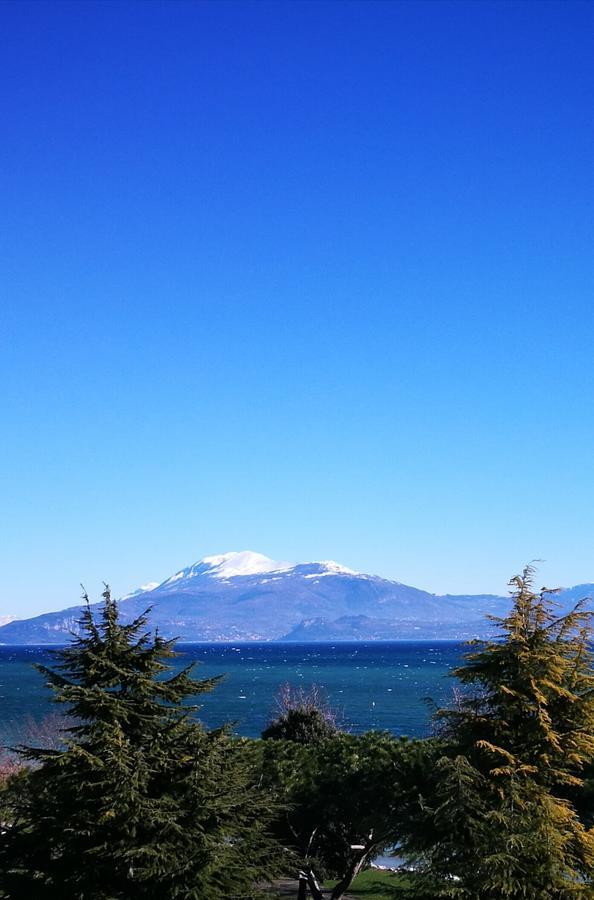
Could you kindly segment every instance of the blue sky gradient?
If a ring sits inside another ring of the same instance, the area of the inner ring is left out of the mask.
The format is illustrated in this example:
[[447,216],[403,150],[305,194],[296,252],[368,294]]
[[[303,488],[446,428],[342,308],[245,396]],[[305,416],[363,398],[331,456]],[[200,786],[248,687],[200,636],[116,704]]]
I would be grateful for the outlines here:
[[509,576],[534,557],[543,557],[542,579],[553,585],[593,581],[594,129],[594,4],[583,2],[366,2],[147,3],[4,3],[0,5],[1,198],[0,343],[2,566],[0,614],[28,614],[77,602],[80,580],[95,594],[106,578],[118,594],[168,574],[204,555],[248,548],[288,561],[329,558],[438,592],[503,592]]

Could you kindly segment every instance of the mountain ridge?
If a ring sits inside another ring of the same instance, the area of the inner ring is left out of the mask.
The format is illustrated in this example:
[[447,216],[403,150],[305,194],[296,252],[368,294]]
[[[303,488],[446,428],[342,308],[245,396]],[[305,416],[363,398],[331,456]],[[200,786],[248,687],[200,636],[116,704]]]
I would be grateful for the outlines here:
[[[163,637],[176,637],[183,641],[273,641],[459,639],[486,636],[492,628],[484,617],[505,615],[510,605],[509,597],[489,594],[469,595],[435,594],[389,579],[356,571],[331,560],[293,564],[274,560],[253,551],[231,552],[202,558],[159,583],[149,583],[120,599],[120,609],[123,621],[130,621],[150,607],[150,626],[158,628]],[[83,607],[79,604],[28,619],[12,621],[0,627],[0,644],[59,644],[71,640]],[[559,594],[560,609],[569,608],[579,597],[594,593],[594,584],[573,586]]]

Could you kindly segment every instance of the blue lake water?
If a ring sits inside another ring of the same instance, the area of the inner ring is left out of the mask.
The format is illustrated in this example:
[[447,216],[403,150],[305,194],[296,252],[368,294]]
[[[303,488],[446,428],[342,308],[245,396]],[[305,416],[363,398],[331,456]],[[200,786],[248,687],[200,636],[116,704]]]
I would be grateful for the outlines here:
[[[320,688],[338,714],[339,722],[344,729],[356,734],[374,728],[414,737],[428,735],[431,729],[431,699],[437,706],[448,702],[455,682],[447,673],[461,660],[464,646],[457,642],[388,642],[316,644],[251,643],[178,645],[179,656],[175,662],[176,670],[191,661],[198,662],[196,677],[226,676],[211,694],[201,697],[200,719],[210,728],[233,721],[236,734],[257,737],[274,713],[274,698],[280,686],[286,683],[306,689],[315,684]],[[51,693],[32,664],[52,665],[53,653],[49,648],[0,646],[0,743],[20,742],[31,722],[39,722],[62,708],[51,703]]]

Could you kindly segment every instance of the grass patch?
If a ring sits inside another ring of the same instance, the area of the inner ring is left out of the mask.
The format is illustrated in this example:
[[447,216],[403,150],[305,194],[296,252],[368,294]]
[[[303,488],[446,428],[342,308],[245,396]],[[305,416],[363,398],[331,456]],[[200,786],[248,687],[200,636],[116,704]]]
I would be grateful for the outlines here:
[[[354,898],[362,898],[362,900],[398,900],[406,896],[411,885],[411,880],[409,876],[380,870],[369,869],[359,874],[347,892]],[[327,886],[334,886],[335,882],[328,882]]]

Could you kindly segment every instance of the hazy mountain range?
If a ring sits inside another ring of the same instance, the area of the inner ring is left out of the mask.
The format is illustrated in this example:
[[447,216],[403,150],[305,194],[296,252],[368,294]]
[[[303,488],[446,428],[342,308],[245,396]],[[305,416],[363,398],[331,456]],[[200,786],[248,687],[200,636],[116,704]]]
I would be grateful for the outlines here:
[[[359,573],[332,561],[291,564],[274,561],[259,553],[244,551],[207,557],[175,574],[160,584],[150,583],[121,599],[120,607],[123,618],[128,621],[150,607],[150,624],[167,637],[178,637],[183,641],[234,641],[267,640],[309,641],[427,639],[463,639],[487,634],[490,628],[485,614],[502,615],[509,609],[509,598],[495,595],[438,595],[374,575]],[[67,642],[76,630],[82,609],[80,605],[28,619],[12,621],[0,627],[0,644],[42,644]],[[560,609],[567,609],[580,597],[594,595],[594,583],[565,589],[558,597]]]

